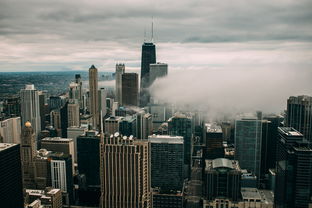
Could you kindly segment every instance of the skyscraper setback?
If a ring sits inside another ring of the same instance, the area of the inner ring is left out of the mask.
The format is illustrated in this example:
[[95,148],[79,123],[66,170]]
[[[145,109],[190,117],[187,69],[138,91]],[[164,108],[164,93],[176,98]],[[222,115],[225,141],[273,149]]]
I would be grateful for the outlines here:
[[90,107],[90,112],[92,116],[92,122],[93,128],[97,128],[99,124],[99,116],[98,97],[98,72],[97,68],[93,65],[89,68],[89,93],[90,103],[89,101]]

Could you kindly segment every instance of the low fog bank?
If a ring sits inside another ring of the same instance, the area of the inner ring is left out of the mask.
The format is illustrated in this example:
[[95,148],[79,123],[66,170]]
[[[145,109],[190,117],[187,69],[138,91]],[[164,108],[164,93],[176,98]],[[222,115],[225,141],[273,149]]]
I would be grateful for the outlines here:
[[209,118],[219,118],[233,116],[238,113],[251,112],[259,110],[265,113],[281,113],[286,107],[287,97],[305,94],[306,95],[312,95],[312,69],[193,69],[182,69],[170,72],[167,77],[156,80],[150,88],[151,95],[160,102],[173,104],[181,108],[190,108],[193,110],[197,110],[206,112]]

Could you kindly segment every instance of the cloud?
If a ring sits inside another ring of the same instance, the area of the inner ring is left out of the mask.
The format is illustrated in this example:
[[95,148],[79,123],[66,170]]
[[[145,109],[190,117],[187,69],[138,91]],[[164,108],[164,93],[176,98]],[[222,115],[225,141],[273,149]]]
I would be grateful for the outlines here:
[[180,108],[185,109],[199,110],[207,113],[208,119],[223,118],[226,116],[235,116],[235,114],[245,112],[253,112],[260,110],[266,113],[281,113],[286,107],[287,97],[305,94],[312,95],[311,79],[312,75],[312,70],[291,68],[277,69],[272,68],[234,69],[212,69],[206,68],[202,69],[177,70],[171,73],[166,77],[158,80],[151,86],[150,90],[153,97],[158,101],[166,103],[174,104]]
[[[215,42],[221,50],[231,49],[226,43],[230,44],[239,43],[246,46],[251,46],[248,42],[253,42],[253,46],[259,47],[262,54],[262,42],[271,42],[272,51],[282,43],[291,43],[296,44],[300,42],[307,45],[311,44],[312,30],[311,14],[312,2],[308,0],[299,1],[287,0],[280,0],[274,1],[268,0],[260,1],[240,0],[234,1],[200,0],[193,1],[185,0],[172,0],[169,5],[166,0],[152,1],[140,0],[104,1],[96,0],[92,1],[82,0],[55,1],[39,0],[20,1],[14,0],[0,0],[0,45],[2,49],[0,53],[0,71],[25,70],[57,70],[61,68],[82,69],[86,70],[89,65],[94,64],[100,65],[99,70],[114,70],[115,62],[122,61],[132,67],[140,68],[140,48],[143,41],[144,27],[148,33],[150,29],[151,17],[154,16],[155,38],[159,50],[157,53],[160,61],[164,60],[170,64],[172,68],[180,68],[181,64],[175,62],[176,58],[185,56],[185,51],[192,51],[194,56],[202,56],[197,49],[199,44],[204,48],[215,47]],[[198,63],[191,60],[185,67],[194,66]],[[165,46],[176,48],[175,54],[168,54],[166,50],[172,52],[171,48]],[[247,48],[242,48],[241,53],[251,50]],[[171,58],[166,57],[162,54],[167,54]],[[310,54],[311,47],[307,53]],[[294,61],[299,61],[294,57]]]

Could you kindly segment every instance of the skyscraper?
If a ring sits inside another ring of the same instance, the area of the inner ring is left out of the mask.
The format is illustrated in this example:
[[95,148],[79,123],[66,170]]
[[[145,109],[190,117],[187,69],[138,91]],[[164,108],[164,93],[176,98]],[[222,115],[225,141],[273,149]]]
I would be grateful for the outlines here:
[[150,75],[149,80],[150,84],[154,84],[152,83],[158,78],[160,78],[166,76],[168,73],[168,64],[164,63],[158,63],[160,62],[154,64],[150,64]]
[[26,85],[25,89],[20,90],[21,104],[21,116],[22,124],[25,124],[28,120],[32,125],[32,127],[35,133],[36,138],[41,130],[41,128],[40,109],[39,104],[39,92],[35,89],[34,85]]
[[92,124],[94,129],[98,128],[100,116],[99,116],[98,97],[98,72],[97,67],[96,69],[94,65],[92,65],[89,70],[89,93],[90,103],[89,101],[90,108],[90,112],[92,116]]
[[30,189],[35,188],[35,177],[34,173],[35,169],[34,164],[34,159],[36,155],[35,135],[34,131],[30,122],[26,122],[25,125],[22,130],[21,143],[21,156],[23,175],[23,184],[24,188],[28,188]]
[[79,108],[79,104],[77,99],[70,99],[68,105],[67,109],[68,111],[68,127],[79,127],[80,125],[80,117]]
[[23,190],[22,171],[21,167],[20,146],[19,144],[5,143],[0,143],[0,196],[1,202],[0,200],[1,207],[6,207],[10,208],[17,207],[24,207]]
[[101,145],[101,207],[110,208],[147,208],[151,207],[150,194],[150,182],[149,151],[149,146],[147,141],[135,140],[131,137],[122,136],[117,133],[116,134],[102,138]]
[[186,116],[186,115],[179,113],[178,113],[171,117],[168,121],[168,131],[170,135],[175,136],[182,136],[184,140],[184,162],[185,166],[184,171],[184,176],[186,177],[190,176],[191,155],[191,147],[192,131],[192,127],[191,118]]
[[277,208],[307,208],[311,202],[312,192],[312,150],[309,146],[309,143],[306,141],[301,133],[290,127],[279,127],[278,130],[277,157],[276,170],[276,177],[275,200],[275,204]]
[[123,64],[116,64],[116,68],[115,77],[116,81],[115,82],[115,88],[116,100],[120,105],[122,102],[122,74],[126,73],[125,72],[125,65]]
[[[101,88],[98,92],[99,100],[98,98],[99,104],[99,113],[102,114],[103,118],[107,113],[107,104],[106,106],[107,91],[106,92],[105,88]],[[101,119],[103,119],[102,117]]]
[[150,79],[149,81],[150,73],[150,64],[152,64],[156,63],[156,51],[155,46],[153,42],[144,42],[142,46],[141,66],[141,88],[148,88],[150,85]]
[[0,136],[4,137],[3,138],[3,142],[6,143],[12,143],[19,144],[21,140],[21,121],[20,117],[13,117],[15,118],[11,118],[1,121],[0,122]]
[[83,107],[83,101],[82,97],[83,95],[82,86],[81,75],[79,74],[75,74],[75,83],[78,84],[78,97],[80,109],[84,108]]
[[235,159],[238,160],[241,168],[250,171],[256,175],[259,181],[260,177],[261,155],[261,150],[262,128],[262,121],[255,118],[243,118],[235,121],[235,148],[236,150],[235,155]]
[[286,124],[288,127],[292,127],[303,134],[305,138],[311,142],[312,142],[312,97],[303,95],[297,97],[291,96],[287,101],[287,109]]
[[127,105],[138,106],[139,98],[139,91],[138,74],[136,73],[125,73],[123,74],[122,75],[122,105]]
[[160,135],[152,135],[148,137],[150,147],[151,167],[151,188],[159,188],[161,193],[169,193],[173,192],[182,191],[183,183],[184,180],[183,175],[184,159],[183,161],[184,152],[183,141],[183,137],[178,136]]
[[223,140],[223,135],[221,126],[219,126],[216,124],[207,123],[204,127],[205,132],[204,133],[205,150],[204,153],[205,159],[211,159],[222,158],[224,157]]
[[204,179],[205,183],[204,188],[204,195],[205,200],[207,200],[206,204],[213,201],[218,198],[228,199],[232,201],[239,201],[240,197],[241,185],[240,186],[241,176],[242,172],[238,163],[238,161],[230,160],[223,158],[220,158],[212,160],[205,160],[205,173]]

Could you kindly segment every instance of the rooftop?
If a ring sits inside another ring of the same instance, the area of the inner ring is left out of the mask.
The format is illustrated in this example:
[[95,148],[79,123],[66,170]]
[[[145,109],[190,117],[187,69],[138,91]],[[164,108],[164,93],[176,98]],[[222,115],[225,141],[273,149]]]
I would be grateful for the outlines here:
[[156,134],[149,136],[148,137],[149,142],[154,143],[162,143],[179,144],[183,144],[183,137],[179,136],[162,135],[154,135]]
[[222,129],[221,126],[218,125],[214,123],[206,123],[205,126],[207,130],[208,133],[222,133]]
[[17,145],[18,144],[8,143],[0,143],[0,151],[7,149],[13,146]]
[[45,141],[60,142],[70,142],[74,140],[72,138],[68,138],[54,137],[46,137],[40,141]]
[[206,165],[205,166],[205,170],[208,171],[214,169],[222,168],[226,168],[234,170],[241,170],[239,166],[238,161],[234,160],[230,160],[226,158],[216,158],[218,159],[210,160],[205,160]]

